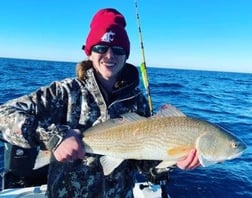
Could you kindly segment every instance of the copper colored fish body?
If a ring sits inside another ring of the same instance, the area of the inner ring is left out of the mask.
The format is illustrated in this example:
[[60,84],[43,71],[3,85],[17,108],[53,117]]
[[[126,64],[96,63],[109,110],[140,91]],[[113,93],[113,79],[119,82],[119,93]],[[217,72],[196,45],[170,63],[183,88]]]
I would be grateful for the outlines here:
[[[86,152],[104,155],[101,158],[101,163],[103,166],[105,175],[111,173],[124,159],[149,160],[159,160],[163,161],[156,168],[164,168],[176,164],[176,162],[187,155],[191,149],[196,148],[198,152],[199,159],[203,167],[204,166],[208,166],[215,163],[235,158],[243,152],[246,146],[242,141],[224,129],[205,121],[184,116],[184,114],[180,114],[165,116],[156,116],[149,118],[143,118],[133,113],[124,114],[122,119],[109,120],[109,121],[93,127],[85,132],[83,140],[85,146]],[[172,112],[177,111],[173,109]],[[170,111],[169,109],[165,111]]]
[[[101,155],[100,160],[105,175],[108,175],[126,159],[145,160],[159,160],[162,162],[155,168],[166,168],[177,163],[179,159],[186,157],[191,149],[196,148],[199,160],[202,166],[208,166],[220,162],[233,159],[239,156],[246,149],[246,145],[238,138],[226,130],[220,127],[205,121],[185,116],[185,115],[173,106],[168,105],[154,116],[149,118],[142,117],[134,113],[129,113],[122,115],[122,118],[115,119],[111,119],[105,122],[92,127],[84,132],[83,142],[87,153],[92,153]],[[50,162],[49,154],[42,154],[38,157],[35,165],[36,169]]]

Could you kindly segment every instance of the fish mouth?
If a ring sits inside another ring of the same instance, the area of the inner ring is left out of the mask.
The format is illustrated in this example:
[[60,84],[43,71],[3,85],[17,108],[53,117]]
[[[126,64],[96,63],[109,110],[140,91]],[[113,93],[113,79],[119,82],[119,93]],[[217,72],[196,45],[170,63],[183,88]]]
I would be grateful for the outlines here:
[[231,160],[239,157],[243,154],[244,151],[242,151],[240,152],[235,154],[230,156],[230,157],[227,158],[227,160]]

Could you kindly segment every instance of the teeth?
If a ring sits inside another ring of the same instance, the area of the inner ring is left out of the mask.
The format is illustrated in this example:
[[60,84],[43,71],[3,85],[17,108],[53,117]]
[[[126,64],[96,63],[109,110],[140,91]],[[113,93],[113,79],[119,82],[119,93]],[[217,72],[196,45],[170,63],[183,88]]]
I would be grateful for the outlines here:
[[105,63],[105,66],[111,67],[115,65],[112,63]]

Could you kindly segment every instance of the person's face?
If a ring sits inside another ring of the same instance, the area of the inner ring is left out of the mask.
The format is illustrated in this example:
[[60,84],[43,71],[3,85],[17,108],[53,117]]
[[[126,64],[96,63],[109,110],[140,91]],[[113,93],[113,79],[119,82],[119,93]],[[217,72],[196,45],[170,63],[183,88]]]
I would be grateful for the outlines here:
[[119,72],[123,67],[125,63],[126,59],[126,54],[124,49],[120,47],[116,46],[111,46],[109,47],[105,45],[95,45],[92,49],[91,56],[90,54],[89,58],[92,62],[95,69],[99,74],[103,78],[107,80],[112,79],[110,78],[116,77]]

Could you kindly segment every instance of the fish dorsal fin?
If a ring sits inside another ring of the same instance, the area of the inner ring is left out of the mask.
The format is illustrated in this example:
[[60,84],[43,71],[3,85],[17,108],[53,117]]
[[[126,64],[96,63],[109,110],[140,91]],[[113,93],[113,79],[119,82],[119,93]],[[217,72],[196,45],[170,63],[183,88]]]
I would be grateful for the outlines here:
[[162,105],[160,109],[155,115],[155,117],[186,117],[186,115],[174,106],[170,104],[164,104],[166,105]]
[[124,160],[125,159],[120,159],[108,156],[103,156],[100,158],[100,162],[103,168],[103,171],[105,176],[111,174],[115,168],[117,168]]

